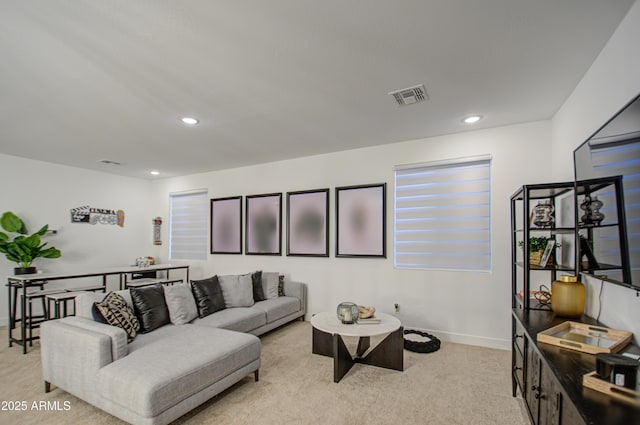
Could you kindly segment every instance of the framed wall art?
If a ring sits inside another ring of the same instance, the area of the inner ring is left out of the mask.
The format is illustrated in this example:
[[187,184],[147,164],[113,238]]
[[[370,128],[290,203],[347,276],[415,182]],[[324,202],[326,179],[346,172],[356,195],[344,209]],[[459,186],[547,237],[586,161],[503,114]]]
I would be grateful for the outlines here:
[[320,189],[287,193],[287,256],[308,256],[329,257],[329,189]]
[[386,183],[379,184],[343,187],[336,187],[336,257],[375,257],[386,258]]
[[211,199],[210,210],[210,229],[211,233],[210,242],[210,254],[242,254],[242,196]]
[[246,227],[245,252],[249,255],[281,255],[282,251],[282,193],[276,193],[274,194],[254,195],[246,197]]

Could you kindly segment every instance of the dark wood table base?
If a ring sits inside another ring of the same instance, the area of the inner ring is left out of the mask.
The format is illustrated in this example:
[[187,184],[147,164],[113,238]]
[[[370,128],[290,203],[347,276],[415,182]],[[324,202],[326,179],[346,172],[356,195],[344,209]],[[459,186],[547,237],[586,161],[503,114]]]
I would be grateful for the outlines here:
[[358,345],[355,358],[350,354],[340,334],[332,334],[313,328],[312,340],[312,353],[334,358],[334,382],[338,383],[351,368],[354,364],[359,363],[400,371],[403,371],[403,352],[404,346],[403,327],[402,327],[386,336],[375,348],[365,355],[370,346],[370,337],[359,337]]

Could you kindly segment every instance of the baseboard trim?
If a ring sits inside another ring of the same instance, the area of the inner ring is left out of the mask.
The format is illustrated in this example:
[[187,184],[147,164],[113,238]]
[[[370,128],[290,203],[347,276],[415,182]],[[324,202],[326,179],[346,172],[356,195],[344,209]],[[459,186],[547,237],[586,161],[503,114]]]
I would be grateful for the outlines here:
[[511,341],[506,339],[491,338],[472,335],[455,333],[414,327],[410,326],[406,326],[405,329],[414,329],[432,334],[437,337],[442,341],[468,345],[479,346],[510,351],[511,349]]

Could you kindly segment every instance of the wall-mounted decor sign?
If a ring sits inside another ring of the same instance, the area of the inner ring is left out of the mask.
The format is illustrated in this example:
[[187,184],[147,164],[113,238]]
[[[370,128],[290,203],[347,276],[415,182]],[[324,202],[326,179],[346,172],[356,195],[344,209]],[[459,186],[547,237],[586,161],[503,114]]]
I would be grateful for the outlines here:
[[81,207],[70,209],[71,221],[73,223],[88,223],[94,225],[99,223],[104,224],[117,225],[123,228],[125,215],[124,210],[117,210],[117,211],[109,209],[94,208],[87,206],[83,206]]
[[152,219],[153,227],[153,241],[154,245],[162,245],[161,234],[161,232],[162,218],[158,216]]
[[287,256],[312,256],[329,257],[329,189],[313,190],[287,193]]
[[246,197],[246,254],[267,255],[281,255],[282,249],[282,193],[275,194],[255,195]]
[[379,257],[386,258],[386,183],[381,184],[344,187],[336,188],[336,231],[337,235],[336,252],[336,257]]
[[210,254],[242,254],[242,195],[234,197],[211,199],[210,217],[211,223]]

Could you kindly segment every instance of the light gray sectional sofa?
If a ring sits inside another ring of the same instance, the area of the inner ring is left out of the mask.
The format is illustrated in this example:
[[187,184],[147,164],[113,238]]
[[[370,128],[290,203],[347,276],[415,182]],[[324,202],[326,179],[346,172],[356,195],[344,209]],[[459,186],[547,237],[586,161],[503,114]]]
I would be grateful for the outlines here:
[[[286,280],[283,286],[284,295],[256,302],[250,307],[228,307],[182,325],[167,324],[147,333],[140,333],[128,344],[127,334],[122,328],[95,321],[92,311],[94,302],[99,301],[105,294],[86,294],[76,300],[76,316],[42,323],[40,338],[43,376],[46,392],[53,385],[129,423],[150,425],[167,424],[171,422],[252,373],[258,381],[261,345],[257,336],[298,318],[304,319],[306,308],[306,284]],[[116,291],[131,305],[131,295],[128,291]]]

